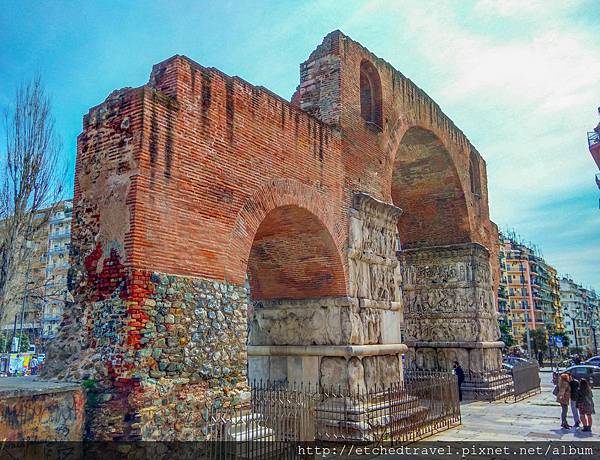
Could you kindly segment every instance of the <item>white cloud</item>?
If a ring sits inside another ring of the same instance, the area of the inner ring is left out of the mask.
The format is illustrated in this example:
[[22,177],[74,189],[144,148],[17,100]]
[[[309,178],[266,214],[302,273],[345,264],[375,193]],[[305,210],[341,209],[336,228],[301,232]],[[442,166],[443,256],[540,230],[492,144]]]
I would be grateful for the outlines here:
[[[569,20],[581,2],[573,1],[556,2],[512,0],[480,0],[467,9],[464,2],[432,1],[425,4],[407,1],[390,3],[379,0],[368,2],[369,11],[376,5],[379,15],[396,19],[397,52],[390,59],[392,63],[403,62],[407,53],[414,59],[423,60],[419,64],[429,82],[430,94],[474,142],[487,161],[492,218],[504,226],[520,226],[538,245],[548,247],[547,256],[552,257],[560,269],[582,277],[583,282],[600,284],[598,239],[590,236],[600,232],[593,179],[595,167],[587,149],[586,132],[596,125],[595,109],[600,102],[600,41],[597,33]],[[590,207],[560,203],[562,197],[578,195]],[[366,7],[354,15],[352,23],[359,23]],[[424,75],[410,75],[419,84]],[[585,228],[575,231],[574,222]]]
[[479,0],[474,7],[474,11],[480,14],[493,15],[498,15],[508,17],[522,17],[530,15],[534,17],[544,16],[550,13],[556,14],[573,6],[578,2],[570,0],[563,0],[560,2],[550,2],[542,0]]

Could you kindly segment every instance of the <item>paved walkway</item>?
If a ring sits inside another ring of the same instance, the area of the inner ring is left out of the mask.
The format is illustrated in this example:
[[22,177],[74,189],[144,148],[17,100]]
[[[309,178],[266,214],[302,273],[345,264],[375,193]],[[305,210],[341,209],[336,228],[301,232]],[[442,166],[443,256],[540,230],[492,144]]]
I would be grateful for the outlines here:
[[[512,404],[500,402],[493,403],[483,402],[471,402],[463,403],[461,407],[462,419],[462,425],[458,427],[438,434],[427,439],[427,441],[549,441],[553,440],[570,441],[576,440],[595,441],[600,441],[600,389],[593,390],[597,413],[594,417],[593,433],[582,432],[578,429],[565,430],[560,427],[560,405],[555,402],[555,398],[552,394],[553,386],[551,381],[552,373],[541,373],[542,393],[522,401]],[[569,423],[573,423],[569,411]]]

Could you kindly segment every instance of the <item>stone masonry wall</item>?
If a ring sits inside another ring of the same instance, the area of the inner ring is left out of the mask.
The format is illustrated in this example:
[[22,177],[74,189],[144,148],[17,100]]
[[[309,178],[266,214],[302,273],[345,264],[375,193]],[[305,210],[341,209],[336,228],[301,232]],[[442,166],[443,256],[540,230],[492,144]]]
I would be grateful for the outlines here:
[[247,302],[245,289],[222,282],[154,273],[148,274],[135,273],[133,282],[146,294],[137,298],[125,287],[119,296],[113,295],[109,300],[99,300],[92,305],[95,317],[89,319],[88,344],[86,348],[94,353],[89,359],[79,359],[54,377],[69,380],[87,380],[92,382],[91,392],[95,394],[96,405],[88,411],[89,435],[96,439],[198,439],[202,431],[201,409],[213,405],[228,405],[246,391],[246,366]]

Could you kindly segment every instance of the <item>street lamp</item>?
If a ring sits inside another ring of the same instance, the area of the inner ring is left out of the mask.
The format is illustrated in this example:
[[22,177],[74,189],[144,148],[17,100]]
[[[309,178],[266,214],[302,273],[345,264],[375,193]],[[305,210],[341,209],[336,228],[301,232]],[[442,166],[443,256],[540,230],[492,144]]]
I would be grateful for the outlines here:
[[525,316],[526,330],[526,336],[528,352],[528,355],[530,359],[532,358],[531,351],[530,331],[529,326],[528,307],[527,307],[524,312]]
[[593,342],[594,346],[594,354],[597,355],[598,351],[597,347],[596,330],[596,326],[593,324],[591,324],[590,327],[592,331]]
[[565,316],[571,320],[573,324],[574,335],[575,343],[575,348],[578,348],[577,332],[576,321],[569,313],[566,313]]

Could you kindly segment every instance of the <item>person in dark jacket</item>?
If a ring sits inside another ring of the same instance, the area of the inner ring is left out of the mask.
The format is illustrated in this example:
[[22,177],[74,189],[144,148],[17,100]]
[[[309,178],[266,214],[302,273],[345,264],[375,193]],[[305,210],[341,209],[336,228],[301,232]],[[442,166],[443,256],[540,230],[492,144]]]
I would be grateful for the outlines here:
[[462,389],[461,387],[465,379],[464,372],[457,360],[453,364],[453,369],[454,373],[457,377],[458,385],[459,401],[462,401]]
[[579,389],[577,404],[583,425],[582,431],[587,432],[591,432],[592,420],[592,414],[595,414],[593,397],[591,387],[586,379],[581,379]]
[[571,411],[573,418],[575,428],[579,427],[581,422],[579,412],[577,407],[577,403],[579,395],[579,391],[580,383],[577,379],[574,378],[572,374],[569,374],[570,392],[570,399],[571,397],[570,405]]

